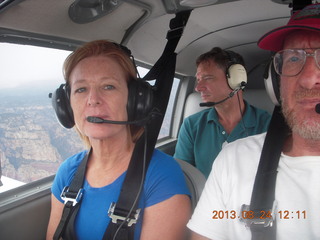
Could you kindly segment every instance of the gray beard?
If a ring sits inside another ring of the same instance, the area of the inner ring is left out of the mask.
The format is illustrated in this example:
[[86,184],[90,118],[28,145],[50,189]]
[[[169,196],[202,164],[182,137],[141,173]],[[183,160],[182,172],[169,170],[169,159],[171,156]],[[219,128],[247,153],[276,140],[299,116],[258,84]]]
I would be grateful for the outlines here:
[[311,140],[320,140],[320,122],[318,121],[300,118],[299,117],[297,112],[292,109],[289,109],[285,101],[282,98],[282,112],[285,118],[288,125],[292,131],[292,133],[294,133],[302,137],[303,138]]

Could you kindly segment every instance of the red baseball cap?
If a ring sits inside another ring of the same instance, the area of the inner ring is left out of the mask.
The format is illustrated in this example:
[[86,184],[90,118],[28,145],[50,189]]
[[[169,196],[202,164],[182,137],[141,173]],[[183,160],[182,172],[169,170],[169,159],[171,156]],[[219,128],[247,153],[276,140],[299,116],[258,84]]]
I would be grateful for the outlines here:
[[261,37],[258,42],[258,46],[263,49],[272,51],[276,52],[282,49],[284,40],[287,35],[295,30],[303,30],[320,31],[320,4],[315,4],[309,5],[293,14],[290,19],[286,26],[279,27],[270,31]]

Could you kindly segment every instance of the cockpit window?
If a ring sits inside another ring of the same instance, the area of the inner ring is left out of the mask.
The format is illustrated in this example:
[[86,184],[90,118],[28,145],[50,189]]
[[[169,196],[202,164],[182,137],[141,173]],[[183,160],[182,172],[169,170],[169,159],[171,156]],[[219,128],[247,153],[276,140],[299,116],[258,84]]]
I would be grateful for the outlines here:
[[[65,129],[58,123],[48,94],[54,92],[64,80],[62,72],[62,68],[64,60],[71,52],[69,51],[40,47],[4,43],[0,43],[0,50],[1,54],[0,63],[1,68],[0,75],[1,82],[0,87],[0,153],[1,169],[2,175],[0,179],[0,193],[8,190],[55,174],[62,161],[85,148],[78,135],[74,129]],[[158,137],[161,138],[169,136],[171,119],[175,94],[179,81],[175,79],[173,94],[170,99],[168,110],[165,117],[164,124]],[[142,78],[147,73],[148,69],[140,67],[138,69]]]
[[64,159],[82,149],[82,144],[74,130],[68,130],[61,127],[57,121],[48,94],[53,91],[63,82],[62,67],[64,60],[70,52],[56,49],[13,44],[1,43],[0,48],[1,53],[0,64],[1,68],[0,75],[1,82],[0,87],[0,156],[2,171],[2,176],[1,178],[3,185],[0,189],[0,192],[55,174],[57,168]]

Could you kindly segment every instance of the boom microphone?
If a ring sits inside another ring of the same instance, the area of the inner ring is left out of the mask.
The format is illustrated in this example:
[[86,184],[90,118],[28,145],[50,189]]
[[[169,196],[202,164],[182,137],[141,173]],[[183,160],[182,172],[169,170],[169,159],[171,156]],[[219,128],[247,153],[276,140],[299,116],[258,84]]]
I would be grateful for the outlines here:
[[87,121],[91,123],[95,123],[99,124],[106,123],[112,124],[127,125],[136,125],[141,126],[146,125],[148,121],[156,115],[162,115],[161,113],[157,112],[152,112],[146,117],[138,120],[130,121],[122,121],[106,120],[102,118],[98,117],[89,116],[87,117]]
[[225,98],[220,101],[216,102],[208,102],[200,103],[199,106],[202,107],[210,107],[221,103],[225,101],[230,98],[230,94],[229,96]]
[[318,103],[317,105],[316,103],[315,109],[316,113],[320,114],[320,103]]
[[[199,106],[202,107],[209,107],[214,106],[221,103],[234,96],[234,94],[238,92],[239,91],[244,89],[246,84],[245,82],[241,82],[240,87],[239,87],[235,89],[231,92],[230,93],[227,97],[217,102],[208,102],[200,103]],[[320,106],[319,107],[320,109]]]

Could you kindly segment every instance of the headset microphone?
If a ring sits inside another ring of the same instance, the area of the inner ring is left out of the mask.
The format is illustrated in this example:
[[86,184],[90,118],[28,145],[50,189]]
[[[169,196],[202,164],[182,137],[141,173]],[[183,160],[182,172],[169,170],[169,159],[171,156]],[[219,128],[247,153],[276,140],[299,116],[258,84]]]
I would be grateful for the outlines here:
[[318,103],[317,105],[316,103],[315,109],[316,113],[320,114],[320,103]]
[[152,112],[146,117],[138,120],[130,121],[121,121],[107,120],[97,117],[89,116],[87,117],[87,121],[91,123],[99,123],[97,124],[106,123],[112,124],[127,125],[136,125],[141,126],[146,125],[148,121],[152,118],[157,115],[161,115],[161,113],[157,112]]
[[118,124],[128,124],[128,122],[126,121],[118,121],[106,120],[98,117],[88,116],[87,119],[88,122],[93,123],[103,123]]
[[230,98],[230,93],[229,96],[220,101],[216,102],[208,102],[200,103],[199,106],[202,107],[210,107],[221,103],[225,101],[229,98]]
[[[217,102],[208,102],[200,103],[199,106],[202,107],[209,107],[214,106],[221,103],[234,96],[234,94],[241,90],[243,90],[245,88],[246,84],[245,82],[241,82],[240,87],[239,87],[235,89],[231,92],[230,93],[227,97]],[[319,107],[320,109],[320,106]]]

